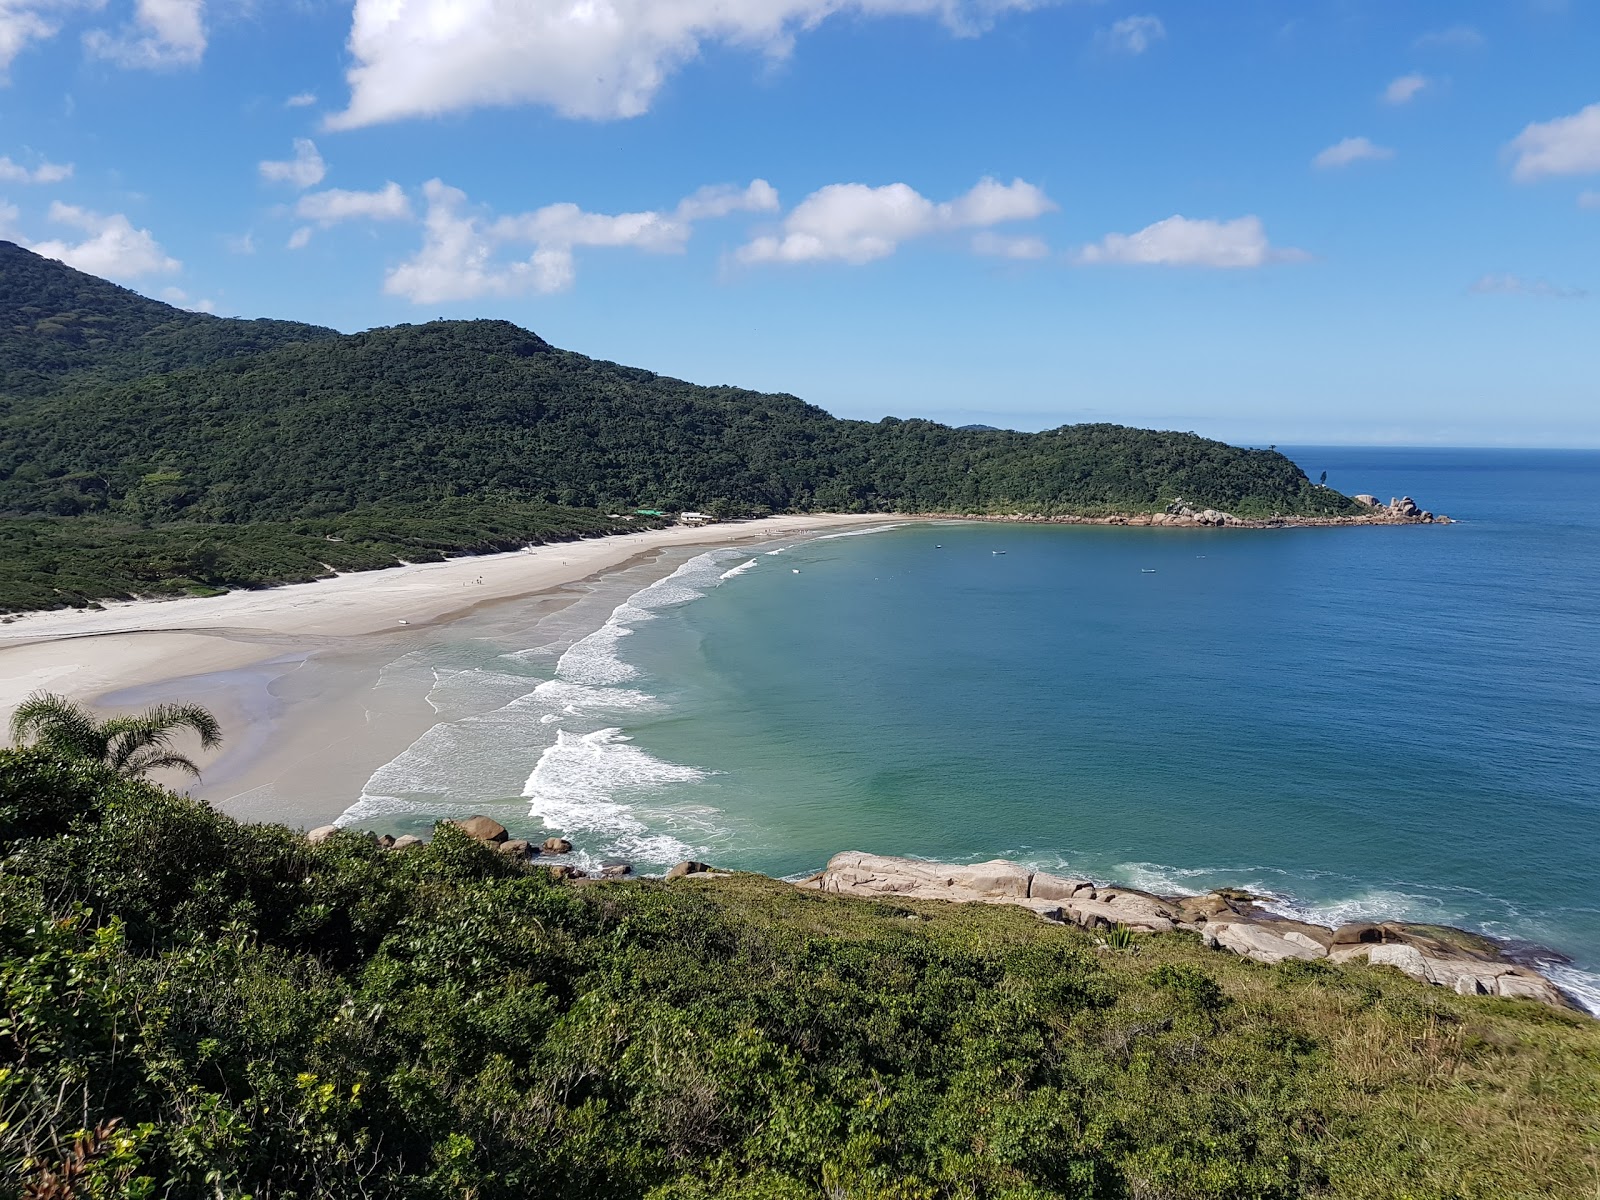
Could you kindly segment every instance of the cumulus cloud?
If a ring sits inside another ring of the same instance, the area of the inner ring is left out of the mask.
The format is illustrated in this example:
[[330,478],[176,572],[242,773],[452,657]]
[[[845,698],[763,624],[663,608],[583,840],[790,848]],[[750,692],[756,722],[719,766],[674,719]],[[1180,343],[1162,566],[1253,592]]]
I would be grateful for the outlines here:
[[1165,38],[1166,32],[1163,22],[1155,15],[1134,15],[1116,21],[1103,36],[1107,46],[1113,50],[1133,55],[1143,54],[1154,43]]
[[84,47],[94,56],[107,59],[126,67],[159,68],[198,64],[208,44],[204,20],[204,0],[137,0],[134,22],[115,33],[101,29],[86,33]]
[[1486,40],[1480,31],[1469,25],[1457,25],[1424,33],[1416,39],[1414,45],[1418,48],[1473,49],[1484,45]]
[[1044,259],[1050,255],[1049,245],[1041,238],[1029,236],[1008,236],[985,231],[975,235],[972,241],[972,251],[979,255],[1020,261]]
[[1468,292],[1477,295],[1510,295],[1559,299],[1573,299],[1585,297],[1588,293],[1583,289],[1557,286],[1543,279],[1530,280],[1513,274],[1486,274],[1469,286]]
[[1192,220],[1176,214],[1132,234],[1113,233],[1079,251],[1078,262],[1088,264],[1190,266],[1237,269],[1261,267],[1272,263],[1302,261],[1309,257],[1303,250],[1273,247],[1258,216],[1250,215],[1227,221]]
[[711,185],[700,189],[679,203],[675,211],[676,218],[681,222],[693,222],[698,220],[720,218],[736,212],[770,212],[779,209],[778,193],[767,181],[758,179],[742,189],[734,185]]
[[[381,189],[373,191],[359,191],[332,189],[301,195],[294,208],[294,214],[300,219],[313,222],[319,227],[326,229],[342,222],[361,219],[377,221],[411,220],[413,215],[409,198],[397,183],[390,181]],[[294,230],[287,244],[289,249],[302,249],[309,243],[313,234],[313,226],[307,225]]]
[[1600,103],[1594,103],[1572,115],[1541,123],[1530,123],[1510,144],[1508,149],[1515,157],[1512,173],[1515,179],[1525,182],[1552,176],[1600,173]]
[[795,263],[833,260],[858,265],[891,255],[903,241],[928,235],[1036,218],[1056,207],[1039,188],[1018,178],[1008,185],[986,177],[965,194],[947,203],[934,203],[903,182],[877,187],[854,183],[828,185],[807,197],[786,216],[780,234],[757,237],[739,249],[738,259],[746,263]]
[[306,189],[319,183],[326,176],[326,165],[315,145],[310,139],[298,138],[293,141],[294,159],[282,161],[263,161],[258,164],[260,175],[266,181],[287,183],[299,189]]
[[181,264],[166,253],[147,229],[136,229],[124,214],[105,215],[57,201],[50,206],[49,215],[50,222],[75,228],[85,235],[79,242],[62,239],[33,243],[29,248],[41,255],[59,260],[88,273],[115,279],[132,279],[154,274],[169,274],[180,269]]
[[0,182],[24,184],[51,184],[63,181],[71,177],[74,169],[71,164],[58,164],[43,162],[32,169],[15,162],[8,156],[0,156]]
[[[387,273],[384,291],[423,305],[529,292],[552,293],[569,289],[576,277],[575,249],[590,247],[624,247],[652,253],[682,252],[696,221],[724,216],[739,211],[769,211],[777,207],[777,193],[761,179],[742,189],[730,187],[703,188],[681,202],[672,212],[648,211],[610,215],[586,211],[571,203],[552,204],[527,213],[495,217],[472,209],[465,193],[435,178],[423,186],[426,205],[423,244],[414,256]],[[526,257],[506,259],[501,253],[507,247],[527,248]]]
[[302,92],[289,96],[284,102],[284,107],[294,109],[314,106],[318,100],[316,94],[311,92]]
[[979,32],[1003,12],[1037,7],[1050,0],[671,0],[480,0],[467,7],[454,0],[356,0],[348,47],[355,64],[348,73],[351,95],[347,110],[330,118],[331,128],[350,128],[411,117],[437,115],[483,106],[546,105],[569,117],[597,119],[629,118],[645,112],[668,77],[711,44],[729,44],[780,58],[789,53],[798,34],[837,14],[931,16],[961,35]]
[[1390,159],[1395,156],[1392,149],[1377,145],[1363,136],[1346,138],[1319,152],[1312,160],[1314,166],[1320,169],[1335,169],[1345,167],[1361,161]]
[[340,189],[330,189],[301,196],[295,206],[295,214],[302,219],[314,221],[325,228],[350,219],[389,220],[409,220],[413,215],[409,200],[399,185],[391,180],[381,189],[373,191],[355,191]]
[[1384,90],[1382,98],[1388,104],[1397,106],[1407,104],[1430,85],[1431,81],[1424,75],[1412,73],[1397,78],[1390,82]]

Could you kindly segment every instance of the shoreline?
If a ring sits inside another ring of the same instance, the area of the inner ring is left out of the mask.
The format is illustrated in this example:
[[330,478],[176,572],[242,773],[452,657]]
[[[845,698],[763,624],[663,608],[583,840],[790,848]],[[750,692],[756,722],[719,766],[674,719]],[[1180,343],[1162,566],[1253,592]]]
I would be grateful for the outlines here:
[[[201,703],[217,712],[230,736],[220,752],[200,760],[206,776],[188,790],[239,819],[305,825],[331,820],[357,799],[369,776],[438,720],[424,689],[385,680],[385,671],[444,630],[472,621],[491,623],[497,610],[515,607],[522,623],[555,617],[614,578],[638,575],[629,590],[651,582],[663,560],[676,554],[893,522],[880,514],[821,514],[692,527],[682,526],[334,576],[324,580],[204,597],[121,601],[97,610],[56,610],[23,614],[0,627],[0,722],[32,691],[49,690],[103,711],[123,711],[174,700]],[[339,801],[307,799],[296,791],[301,786]],[[162,779],[182,790],[190,780]]]

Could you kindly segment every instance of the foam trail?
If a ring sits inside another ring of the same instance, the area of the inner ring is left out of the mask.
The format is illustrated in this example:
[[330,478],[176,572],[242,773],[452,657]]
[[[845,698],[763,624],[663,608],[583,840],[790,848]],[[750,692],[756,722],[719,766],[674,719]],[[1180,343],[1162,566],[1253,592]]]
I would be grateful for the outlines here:
[[843,532],[818,536],[811,540],[815,541],[832,540],[840,538],[863,536],[889,531],[900,527],[899,523],[893,523],[856,530],[851,530]]
[[758,560],[753,558],[729,570],[722,572],[719,578],[723,581],[736,577],[753,569],[758,565]]

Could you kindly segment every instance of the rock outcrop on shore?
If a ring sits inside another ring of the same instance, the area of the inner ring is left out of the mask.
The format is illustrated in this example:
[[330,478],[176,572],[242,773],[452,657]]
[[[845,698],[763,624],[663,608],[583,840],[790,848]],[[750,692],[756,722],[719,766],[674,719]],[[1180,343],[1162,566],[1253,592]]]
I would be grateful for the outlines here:
[[1467,995],[1486,995],[1535,1000],[1558,1008],[1572,1007],[1560,990],[1539,972],[1508,960],[1495,942],[1460,930],[1395,922],[1347,924],[1334,928],[1284,918],[1259,906],[1251,896],[1226,889],[1201,896],[1161,896],[1139,890],[1039,872],[1003,859],[963,866],[852,852],[835,855],[822,872],[799,885],[838,895],[1006,904],[1027,908],[1045,919],[1090,928],[1121,928],[1141,933],[1162,933],[1180,929],[1197,933],[1208,946],[1271,965],[1290,959],[1342,963],[1363,959],[1373,964],[1391,966],[1416,979]]
[[1264,518],[1242,517],[1210,507],[1198,507],[1179,498],[1158,513],[1122,513],[1093,516],[1075,515],[952,513],[923,514],[932,517],[1011,522],[1147,527],[1260,529],[1365,525],[1452,524],[1450,517],[1422,509],[1411,497],[1394,498],[1386,506],[1368,493],[1352,497],[1367,511],[1346,515],[1321,517],[1276,515]]

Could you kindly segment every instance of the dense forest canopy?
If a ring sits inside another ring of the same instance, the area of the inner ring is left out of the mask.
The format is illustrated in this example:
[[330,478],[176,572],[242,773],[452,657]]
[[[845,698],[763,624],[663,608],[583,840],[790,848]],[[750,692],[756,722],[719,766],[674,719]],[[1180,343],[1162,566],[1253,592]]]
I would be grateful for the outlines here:
[[[557,349],[528,331],[502,321],[445,321],[349,334],[289,322],[228,320],[181,311],[0,242],[0,518],[33,520],[12,542],[71,544],[86,517],[102,522],[101,543],[127,528],[158,531],[203,526],[228,545],[243,545],[242,528],[263,523],[326,521],[377,506],[396,523],[446,501],[503,514],[530,507],[548,528],[553,507],[605,511],[701,509],[728,516],[780,511],[1097,513],[1158,511],[1177,498],[1247,516],[1350,513],[1354,502],[1311,481],[1276,451],[1243,449],[1193,435],[1089,423],[1033,434],[916,420],[844,421],[792,396],[701,386]],[[226,585],[201,571],[180,574],[185,581]],[[459,550],[489,541],[477,524]],[[593,511],[569,532],[595,532]],[[43,532],[42,517],[67,528]]]

